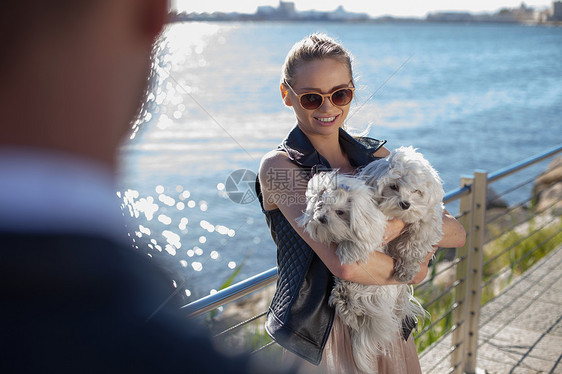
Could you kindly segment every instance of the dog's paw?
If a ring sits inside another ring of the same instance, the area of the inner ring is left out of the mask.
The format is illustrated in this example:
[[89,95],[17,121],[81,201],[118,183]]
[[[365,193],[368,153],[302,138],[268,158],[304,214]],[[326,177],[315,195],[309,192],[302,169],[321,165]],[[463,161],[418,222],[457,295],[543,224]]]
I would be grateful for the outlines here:
[[410,277],[409,273],[406,273],[398,271],[399,272],[395,272],[393,277],[394,277],[395,280],[402,283],[406,283],[410,282],[413,278],[414,277]]
[[417,273],[420,271],[420,266],[417,264],[411,264],[413,265],[406,266],[402,266],[395,268],[395,271],[393,276],[395,280],[396,280],[403,283],[408,283],[412,281]]
[[362,311],[355,307],[354,298],[349,294],[354,291],[348,287],[350,282],[338,279],[331,293],[329,300],[329,305],[333,307],[344,324],[355,330],[358,330],[362,324],[362,321],[364,317]]

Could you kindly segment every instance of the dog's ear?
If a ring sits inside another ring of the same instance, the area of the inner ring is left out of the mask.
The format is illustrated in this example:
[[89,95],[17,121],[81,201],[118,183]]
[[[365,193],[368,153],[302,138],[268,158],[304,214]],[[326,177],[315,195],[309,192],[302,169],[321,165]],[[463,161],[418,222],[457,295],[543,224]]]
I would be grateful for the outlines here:
[[360,177],[364,180],[366,184],[372,187],[379,194],[385,184],[385,180],[388,176],[388,171],[390,166],[390,162],[386,159],[380,159],[371,162],[362,169],[360,173]]
[[312,218],[313,217],[314,207],[316,204],[318,197],[317,195],[310,195],[310,197],[307,190],[307,202],[306,209],[303,211],[301,216],[296,219],[296,223],[301,227],[305,227]]
[[392,167],[392,164],[389,163],[387,167],[376,181],[375,188],[375,194],[378,196],[383,196],[383,192],[386,186],[394,185],[398,179],[402,176],[401,172],[395,168]]
[[429,183],[428,184],[428,189],[426,190],[426,194],[428,194],[429,199],[428,204],[431,206],[442,204],[442,203],[444,196],[444,191],[441,183],[434,180]]
[[334,177],[333,173],[329,172],[319,172],[321,173],[314,174],[310,180],[308,181],[306,195],[308,200],[309,198],[316,197],[320,196],[322,193],[328,189],[332,189]]
[[307,223],[310,221],[310,215],[308,212],[308,210],[304,212],[303,213],[300,217],[299,216],[296,220],[297,225],[300,227],[306,228]]
[[354,240],[357,246],[366,246],[367,250],[372,250],[376,247],[382,245],[386,222],[386,218],[374,202],[374,198],[372,192],[368,189],[362,189],[353,195],[351,199],[350,216],[350,229]]
[[442,180],[436,170],[426,161],[423,170],[423,178],[425,181],[425,193],[428,194],[428,201],[429,205],[434,205],[439,204],[442,202],[444,195]]
[[421,157],[421,154],[417,153],[414,148],[410,146],[411,147],[401,147],[392,151],[390,156],[388,160],[390,164],[388,174],[392,176],[396,179],[400,179],[403,175],[408,173],[409,169],[413,167],[410,163],[415,162]]
[[335,189],[337,185],[337,173],[333,171],[329,172],[319,172],[314,174],[308,183],[308,190],[310,190],[314,193],[324,190],[329,189]]
[[305,227],[308,222],[312,219],[313,215],[314,209],[320,197],[325,189],[323,186],[323,178],[321,174],[317,174],[309,180],[307,185],[306,196],[306,209],[301,216],[297,218],[297,224],[302,227]]

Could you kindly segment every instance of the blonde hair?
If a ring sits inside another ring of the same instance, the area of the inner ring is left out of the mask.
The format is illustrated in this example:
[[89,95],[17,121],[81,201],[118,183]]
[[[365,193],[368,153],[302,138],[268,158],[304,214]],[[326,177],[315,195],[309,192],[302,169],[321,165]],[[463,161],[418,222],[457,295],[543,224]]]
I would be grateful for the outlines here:
[[282,69],[281,82],[286,82],[290,85],[295,85],[296,69],[304,63],[316,60],[332,58],[341,62],[347,66],[351,77],[353,77],[352,68],[352,55],[343,47],[341,43],[330,37],[321,33],[316,33],[308,36],[294,44],[292,48],[287,55]]

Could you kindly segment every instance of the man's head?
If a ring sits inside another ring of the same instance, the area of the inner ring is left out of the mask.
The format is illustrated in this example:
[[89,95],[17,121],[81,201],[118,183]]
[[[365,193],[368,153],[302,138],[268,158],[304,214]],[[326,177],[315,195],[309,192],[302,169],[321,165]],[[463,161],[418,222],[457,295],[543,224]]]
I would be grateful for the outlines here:
[[0,19],[0,32],[4,55],[0,68],[0,105],[3,115],[2,134],[0,138],[0,146],[37,147],[65,152],[72,156],[84,156],[114,166],[118,146],[127,132],[139,106],[149,76],[152,45],[165,23],[168,11],[168,0],[34,0],[22,2],[10,2],[3,7]]

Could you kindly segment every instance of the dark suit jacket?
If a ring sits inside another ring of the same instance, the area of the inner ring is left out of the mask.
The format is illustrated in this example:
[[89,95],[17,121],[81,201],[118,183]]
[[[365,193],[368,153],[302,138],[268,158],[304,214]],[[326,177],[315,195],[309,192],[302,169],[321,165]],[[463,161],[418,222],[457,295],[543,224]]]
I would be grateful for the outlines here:
[[149,319],[173,291],[170,281],[145,257],[128,248],[102,237],[75,235],[52,235],[0,233],[0,372],[43,373],[55,372],[62,373],[154,372],[215,373],[248,373],[247,359],[229,359],[213,350],[209,339],[177,313],[177,304],[169,303]]

